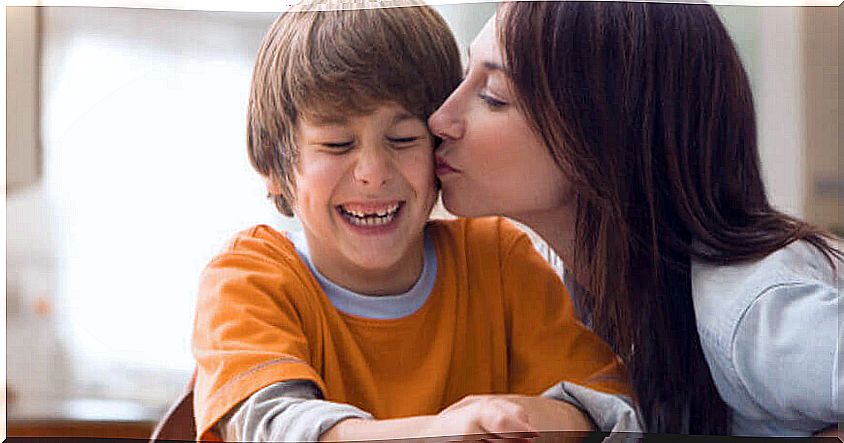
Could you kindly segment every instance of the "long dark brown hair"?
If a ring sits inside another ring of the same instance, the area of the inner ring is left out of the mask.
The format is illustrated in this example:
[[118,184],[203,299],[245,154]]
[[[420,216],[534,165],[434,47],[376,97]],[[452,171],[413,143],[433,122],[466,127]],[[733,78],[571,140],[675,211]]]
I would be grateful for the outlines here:
[[768,202],[760,173],[755,117],[749,81],[729,35],[712,7],[705,5],[605,2],[510,2],[499,8],[498,27],[506,68],[514,84],[520,106],[536,132],[542,136],[559,167],[567,174],[577,195],[574,255],[569,267],[586,276],[584,303],[596,331],[611,343],[628,365],[648,432],[708,434],[727,434],[730,422],[728,408],[717,392],[698,337],[691,293],[691,259],[723,265],[759,259],[797,240],[806,240],[822,252],[833,267],[842,254],[830,245],[827,233],[776,210]]

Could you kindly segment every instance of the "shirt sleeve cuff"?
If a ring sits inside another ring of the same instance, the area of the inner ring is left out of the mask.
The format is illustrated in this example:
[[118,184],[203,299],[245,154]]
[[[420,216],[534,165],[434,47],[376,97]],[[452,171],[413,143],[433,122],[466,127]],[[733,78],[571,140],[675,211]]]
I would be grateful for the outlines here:
[[541,396],[567,402],[579,408],[587,414],[602,432],[642,433],[643,429],[638,411],[628,396],[608,394],[569,382],[563,381],[553,386],[541,394]]
[[247,441],[317,441],[322,434],[341,421],[349,418],[372,419],[372,415],[351,405],[321,400],[318,388],[306,381],[296,380],[274,384],[259,391],[244,402],[231,414],[218,423],[218,428],[226,440]]
[[369,420],[373,419],[372,415],[358,408],[351,405],[331,402],[323,400],[301,400],[288,408],[289,415],[285,421],[274,426],[273,441],[318,441],[321,435],[343,420],[352,418],[365,419]]

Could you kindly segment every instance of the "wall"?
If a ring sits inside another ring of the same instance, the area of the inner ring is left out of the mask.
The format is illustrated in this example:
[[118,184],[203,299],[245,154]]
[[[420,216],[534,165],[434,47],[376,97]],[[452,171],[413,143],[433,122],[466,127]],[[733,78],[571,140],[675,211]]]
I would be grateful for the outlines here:
[[804,61],[803,68],[805,99],[812,106],[807,106],[803,118],[805,129],[805,183],[804,187],[805,215],[807,219],[823,227],[835,230],[844,236],[844,222],[841,217],[844,200],[844,180],[841,175],[842,165],[839,137],[842,132],[840,109],[840,65],[842,47],[839,30],[842,6],[837,8],[829,7],[805,8],[802,25],[805,30],[803,44]]
[[39,18],[36,7],[6,7],[6,92],[7,108],[15,111],[6,113],[6,135],[7,157],[6,184],[8,189],[17,189],[31,184],[36,180],[39,170],[38,114],[39,70],[38,62],[39,38]]
[[[189,345],[197,278],[202,268],[233,233],[255,223],[267,223],[281,229],[296,229],[297,222],[281,217],[266,199],[263,185],[248,163],[244,147],[245,108],[252,67],[260,40],[276,13],[237,13],[113,8],[41,7],[40,53],[25,57],[41,74],[10,79],[10,88],[41,97],[37,107],[10,102],[10,116],[24,109],[38,110],[43,151],[40,177],[29,186],[12,188],[7,200],[7,286],[9,313],[8,381],[20,400],[29,403],[71,397],[127,399],[161,407],[179,392],[193,365]],[[463,51],[494,9],[489,5],[446,5],[439,8],[448,22],[462,27],[460,46]],[[34,140],[24,144],[29,154],[41,152]],[[9,156],[10,168],[25,164],[23,159]]]
[[[157,403],[173,398],[190,368],[188,345],[194,288],[163,285],[139,294],[133,291],[149,282],[183,276],[193,283],[203,264],[232,232],[255,221],[285,225],[264,198],[260,182],[253,177],[242,151],[245,97],[255,51],[274,14],[87,8],[44,8],[40,23],[30,12],[10,10],[41,26],[36,41],[27,40],[28,55],[40,46],[40,64],[31,56],[17,58],[9,51],[7,89],[7,118],[28,117],[30,124],[6,122],[9,128],[27,128],[19,140],[7,139],[8,170],[7,229],[8,381],[21,396],[124,396]],[[825,225],[840,221],[840,153],[836,144],[842,121],[835,101],[841,88],[834,54],[841,55],[833,13],[819,9],[722,7],[721,12],[736,38],[757,94],[763,161],[772,199],[779,207]],[[495,3],[437,7],[455,31],[463,56],[472,38],[495,10]],[[118,260],[163,249],[180,241],[192,242],[194,252],[184,260],[166,256],[145,263],[127,280]],[[839,182],[835,199],[814,178],[831,176]],[[132,315],[150,311],[150,304],[161,313],[140,323]],[[82,275],[96,275],[101,274],[94,285],[78,283]],[[198,167],[215,179],[195,180]],[[39,162],[39,140],[43,140],[44,164]],[[122,334],[133,343],[118,346]],[[158,228],[164,235],[146,236]],[[25,116],[39,111],[40,119]],[[128,357],[109,362],[116,354]]]

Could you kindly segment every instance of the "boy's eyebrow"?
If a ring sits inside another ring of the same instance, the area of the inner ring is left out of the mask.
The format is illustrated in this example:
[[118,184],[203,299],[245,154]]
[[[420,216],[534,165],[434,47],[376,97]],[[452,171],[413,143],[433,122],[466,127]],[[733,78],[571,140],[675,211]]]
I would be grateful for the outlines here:
[[325,126],[342,125],[348,123],[348,117],[340,115],[336,115],[332,116],[315,116],[308,118],[313,125],[320,126]]
[[390,124],[391,126],[404,121],[406,120],[417,119],[418,117],[406,111],[402,111],[393,117],[391,122]]

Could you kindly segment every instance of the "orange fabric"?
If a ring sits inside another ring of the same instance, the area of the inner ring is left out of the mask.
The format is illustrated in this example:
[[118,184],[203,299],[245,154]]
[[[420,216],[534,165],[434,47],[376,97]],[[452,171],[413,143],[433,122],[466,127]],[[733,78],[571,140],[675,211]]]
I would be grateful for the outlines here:
[[240,233],[223,252],[210,263],[202,275],[192,348],[198,365],[195,402],[198,435],[203,438],[214,438],[211,427],[234,406],[262,388],[282,380],[307,379],[319,386],[327,400],[355,405],[380,419],[433,414],[469,394],[502,393],[538,394],[563,379],[605,392],[631,395],[622,367],[605,343],[576,321],[571,301],[558,276],[534,249],[528,237],[510,223],[498,218],[430,222],[428,228],[436,249],[438,263],[436,281],[427,302],[415,313],[400,319],[380,320],[357,317],[336,311],[286,236],[264,225]]

